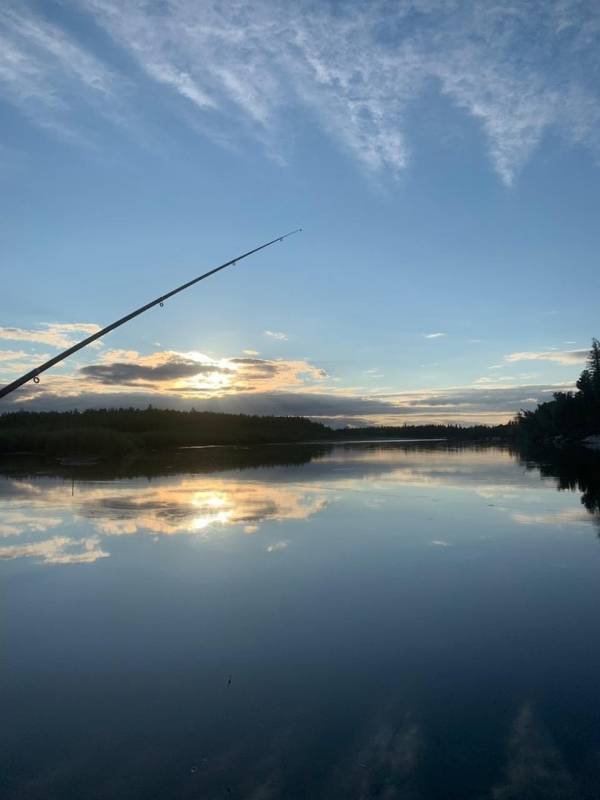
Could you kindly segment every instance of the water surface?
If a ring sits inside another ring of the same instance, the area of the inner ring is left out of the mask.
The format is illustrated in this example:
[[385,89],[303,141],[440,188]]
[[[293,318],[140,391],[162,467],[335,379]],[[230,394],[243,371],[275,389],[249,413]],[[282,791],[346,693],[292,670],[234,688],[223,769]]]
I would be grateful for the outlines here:
[[359,444],[195,451],[125,463],[62,467],[19,460],[0,464],[0,556],[2,621],[0,790],[5,798],[252,798],[457,798],[597,798],[600,794],[600,607],[599,474],[597,465],[529,463],[501,448],[453,448],[443,444]]

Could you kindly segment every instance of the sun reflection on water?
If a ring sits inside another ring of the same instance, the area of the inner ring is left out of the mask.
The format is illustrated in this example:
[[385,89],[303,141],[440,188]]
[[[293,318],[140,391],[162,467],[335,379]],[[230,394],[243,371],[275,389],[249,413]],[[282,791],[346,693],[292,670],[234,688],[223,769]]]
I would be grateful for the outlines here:
[[[0,484],[0,560],[31,558],[42,563],[89,563],[110,554],[109,538],[137,535],[170,536],[187,535],[210,541],[233,533],[258,534],[270,523],[301,521],[322,513],[327,505],[357,503],[368,511],[367,525],[377,525],[377,513],[405,513],[407,508],[416,507],[424,520],[434,520],[429,505],[459,501],[465,515],[471,509],[484,516],[483,527],[496,524],[492,518],[505,518],[520,529],[587,531],[590,517],[576,497],[554,492],[555,480],[521,466],[509,452],[497,449],[460,451],[441,448],[433,451],[369,446],[362,448],[336,448],[299,467],[288,467],[276,475],[254,467],[240,472],[166,474],[155,477],[68,481],[61,477],[5,478]],[[442,514],[437,516],[439,529],[426,534],[427,525],[420,525],[428,544],[451,545]],[[269,541],[262,546],[269,553],[284,549],[286,540],[276,533],[277,545]]]

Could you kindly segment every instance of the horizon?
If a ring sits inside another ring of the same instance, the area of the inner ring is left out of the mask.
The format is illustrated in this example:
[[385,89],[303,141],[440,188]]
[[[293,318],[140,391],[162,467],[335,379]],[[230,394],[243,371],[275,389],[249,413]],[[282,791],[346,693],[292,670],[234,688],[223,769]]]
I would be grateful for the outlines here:
[[[20,408],[9,411],[0,412],[0,419],[4,417],[10,420],[14,419],[16,415],[24,414],[39,418],[45,415],[58,415],[62,416],[77,415],[111,414],[150,413],[156,412],[169,414],[169,413],[186,415],[191,414],[204,416],[229,417],[266,420],[286,420],[307,423],[321,426],[333,432],[373,430],[380,429],[394,431],[406,428],[410,430],[434,428],[445,429],[449,428],[462,429],[470,429],[477,426],[462,426],[458,423],[441,424],[435,423],[427,423],[419,424],[409,423],[393,426],[357,426],[328,424],[316,418],[285,415],[252,415],[241,412],[238,414],[209,410],[161,408],[149,404],[145,407],[136,406],[126,407],[102,407],[81,409],[75,408],[62,411],[52,410],[42,410],[38,411],[28,408]],[[513,420],[505,425],[493,426],[485,424],[477,427],[487,427],[491,429],[499,427],[507,427],[517,420]]]
[[3,302],[0,324],[0,384],[6,383],[140,305],[232,257],[299,226],[304,232],[167,301],[0,402],[0,411],[136,406],[308,417],[328,425],[499,424],[574,386],[597,329],[599,227],[600,7],[571,0],[450,4],[433,0],[414,3],[301,3],[293,8],[278,2],[119,4],[113,0],[8,3],[0,11],[0,76]]

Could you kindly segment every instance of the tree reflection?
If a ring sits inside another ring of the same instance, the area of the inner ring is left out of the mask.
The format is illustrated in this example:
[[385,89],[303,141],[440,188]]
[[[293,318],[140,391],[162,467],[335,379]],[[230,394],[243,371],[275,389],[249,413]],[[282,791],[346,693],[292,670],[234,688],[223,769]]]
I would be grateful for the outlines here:
[[529,469],[539,470],[542,476],[556,479],[558,491],[579,491],[581,495],[581,503],[594,518],[600,527],[600,456],[596,453],[582,449],[561,451],[554,448],[550,450],[540,450],[524,449],[517,453],[520,460]]

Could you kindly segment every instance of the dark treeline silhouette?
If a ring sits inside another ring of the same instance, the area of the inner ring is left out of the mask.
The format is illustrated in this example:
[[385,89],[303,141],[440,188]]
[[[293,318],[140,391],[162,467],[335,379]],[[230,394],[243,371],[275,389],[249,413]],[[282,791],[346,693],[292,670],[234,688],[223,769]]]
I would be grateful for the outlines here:
[[517,419],[519,436],[522,440],[538,444],[553,442],[559,444],[568,441],[579,441],[591,435],[600,435],[600,342],[594,338],[586,366],[578,379],[576,392],[555,392],[551,401],[540,404],[534,411],[521,411]]
[[155,409],[150,406],[145,409],[128,408],[59,412],[16,412],[0,416],[0,453],[17,452],[29,452],[53,455],[98,453],[105,455],[119,455],[142,449],[160,449],[168,447],[215,445],[245,445],[278,442],[296,442],[324,438],[329,431],[325,426],[300,417],[266,417],[206,412]]
[[477,441],[512,437],[514,425],[491,427],[484,426],[464,427],[453,425],[429,425],[389,427],[370,427],[336,430],[302,417],[267,417],[206,412],[165,410],[149,407],[145,409],[130,408],[60,412],[38,412],[22,411],[0,415],[0,453],[33,453],[45,455],[122,455],[142,450],[158,450],[175,447],[213,445],[246,445],[393,438],[446,439],[457,441]]
[[510,440],[515,437],[517,426],[517,422],[511,422],[505,425],[491,426],[484,425],[464,426],[453,424],[444,425],[440,424],[389,426],[376,426],[356,428],[346,428],[330,432],[331,436],[337,440],[356,439],[406,438],[429,439],[439,438],[461,442]]

